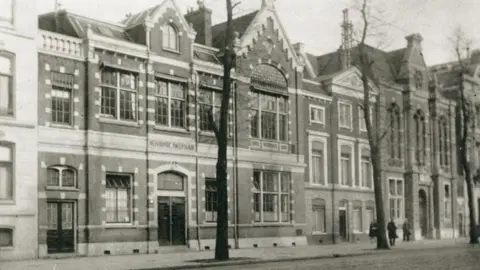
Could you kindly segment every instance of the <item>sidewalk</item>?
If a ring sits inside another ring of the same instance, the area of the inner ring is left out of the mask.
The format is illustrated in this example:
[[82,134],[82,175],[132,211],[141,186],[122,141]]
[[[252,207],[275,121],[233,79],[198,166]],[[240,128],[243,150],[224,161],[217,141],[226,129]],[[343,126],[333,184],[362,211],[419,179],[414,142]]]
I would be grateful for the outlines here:
[[25,270],[29,269],[48,270],[71,270],[138,269],[196,269],[208,266],[249,264],[257,262],[285,261],[320,258],[325,257],[350,256],[367,255],[367,254],[385,252],[398,252],[425,249],[456,247],[463,247],[468,245],[468,239],[451,239],[447,240],[425,240],[421,241],[404,243],[400,241],[391,251],[375,251],[373,244],[365,243],[294,247],[278,248],[263,248],[230,250],[230,257],[235,260],[227,262],[217,262],[213,263],[195,262],[197,260],[205,260],[212,259],[214,255],[214,251],[189,252],[162,254],[147,254],[116,256],[84,257],[69,258],[63,259],[53,259],[0,262],[0,270]]

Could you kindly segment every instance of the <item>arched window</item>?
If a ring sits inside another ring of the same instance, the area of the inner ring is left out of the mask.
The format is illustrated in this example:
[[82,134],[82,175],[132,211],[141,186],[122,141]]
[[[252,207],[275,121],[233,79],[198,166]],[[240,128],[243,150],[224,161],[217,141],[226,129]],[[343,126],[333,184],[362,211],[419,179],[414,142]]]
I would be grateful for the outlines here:
[[54,187],[63,187],[72,188],[76,187],[76,174],[74,169],[67,166],[52,166],[47,169],[47,186]]
[[175,172],[165,172],[157,175],[157,189],[160,190],[174,190],[183,191],[184,189],[184,176]]
[[443,167],[448,167],[449,161],[449,146],[448,142],[449,138],[448,133],[448,126],[446,118],[443,116],[441,116],[438,121],[439,123],[439,144],[440,162],[440,166]]
[[315,233],[315,232],[320,233],[325,233],[326,231],[326,215],[325,204],[325,200],[320,198],[314,198],[316,199],[312,199],[312,232]]
[[166,49],[178,51],[179,49],[179,37],[177,29],[171,24],[168,24],[163,27],[163,34],[162,38],[163,48]]
[[3,142],[0,142],[0,201],[5,200],[12,200],[14,194],[13,189],[14,191],[14,172],[13,174],[14,168],[14,146],[15,145]]
[[400,108],[393,102],[389,109],[389,117],[390,125],[389,129],[390,137],[390,146],[389,153],[391,158],[396,159],[402,159],[402,144],[401,125],[401,121]]
[[415,158],[417,163],[419,164],[423,164],[425,163],[426,155],[426,130],[425,117],[422,111],[418,110],[415,114],[414,116],[415,128]]

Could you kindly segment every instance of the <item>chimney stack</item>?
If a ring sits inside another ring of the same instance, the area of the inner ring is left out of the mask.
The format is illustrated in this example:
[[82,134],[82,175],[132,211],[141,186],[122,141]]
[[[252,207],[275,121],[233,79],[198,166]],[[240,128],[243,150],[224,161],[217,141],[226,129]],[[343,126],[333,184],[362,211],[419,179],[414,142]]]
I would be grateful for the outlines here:
[[423,40],[423,38],[420,33],[416,33],[409,35],[404,38],[407,40],[407,48],[409,48],[416,47],[421,48],[421,44]]
[[202,0],[197,1],[198,6],[198,10],[190,10],[185,16],[186,20],[193,25],[194,29],[197,33],[195,40],[196,43],[202,44],[208,46],[212,46],[212,10],[206,7]]
[[351,66],[352,58],[351,60],[351,55],[353,35],[353,25],[351,21],[349,20],[348,9],[344,9],[343,12],[343,22],[341,26],[342,28],[341,52],[341,59],[342,69],[346,69]]

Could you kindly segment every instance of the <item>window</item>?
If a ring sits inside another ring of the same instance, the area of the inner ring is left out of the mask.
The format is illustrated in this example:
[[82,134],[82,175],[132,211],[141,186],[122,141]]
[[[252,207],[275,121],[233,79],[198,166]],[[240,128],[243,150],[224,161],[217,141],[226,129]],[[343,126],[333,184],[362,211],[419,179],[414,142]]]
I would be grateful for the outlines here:
[[441,116],[438,121],[439,121],[439,146],[440,158],[440,166],[444,168],[448,168],[449,162],[449,138],[447,121],[445,117]]
[[353,231],[356,232],[361,232],[363,231],[362,216],[362,206],[361,202],[357,202],[359,201],[355,202],[354,201],[353,212]]
[[0,200],[12,200],[13,198],[13,147],[6,145],[0,144]]
[[14,88],[13,81],[13,58],[4,55],[0,55],[0,116],[13,116],[13,86]]
[[163,80],[158,80],[155,93],[156,99],[155,121],[157,125],[176,128],[185,128],[186,124],[186,103],[185,84],[183,83],[169,81]]
[[13,22],[13,17],[14,17],[13,13],[14,9],[13,1],[15,0],[4,0],[0,1],[0,21],[3,21],[11,23]]
[[446,184],[445,186],[444,184],[444,208],[445,206],[444,212],[445,210],[444,215],[445,219],[450,219],[451,217],[451,200],[450,185]]
[[287,117],[287,98],[258,92],[252,92],[253,96],[253,102],[251,114],[252,115],[251,122],[251,133],[252,137],[266,139],[286,141],[287,139],[287,130],[288,126]]
[[423,75],[422,71],[418,70],[416,70],[414,74],[414,78],[415,84],[416,89],[421,89],[423,86]]
[[0,247],[9,247],[13,246],[13,229],[9,228],[0,228]]
[[[362,131],[367,132],[367,128],[365,116],[364,111],[364,109],[360,108],[359,109],[359,118],[360,128],[359,126],[360,131]],[[371,106],[369,110],[370,112],[370,122],[373,126],[373,110]]]
[[356,186],[360,187],[369,188],[373,188],[373,171],[371,162],[370,157],[369,149],[367,148],[362,148],[361,151],[361,175],[360,180],[356,180]]
[[162,30],[163,34],[162,38],[163,48],[166,49],[177,51],[179,50],[179,37],[176,29],[173,25],[169,24],[168,24],[164,26]]
[[401,179],[389,179],[389,196],[390,218],[393,219],[402,219],[403,217],[403,199],[404,195],[403,190],[403,180]]
[[389,130],[389,138],[390,142],[389,154],[392,159],[400,160],[402,157],[402,142],[401,125],[401,121],[400,108],[393,102],[389,110],[389,118],[390,123]]
[[131,175],[113,174],[106,174],[106,218],[107,223],[131,223]]
[[138,80],[138,76],[130,72],[111,69],[107,68],[102,71],[102,76],[101,80],[102,84],[101,93],[101,115],[119,120],[136,121],[137,119],[137,100]]
[[312,141],[311,144],[311,183],[313,184],[326,185],[326,141]]
[[352,181],[354,176],[353,174],[353,170],[354,172],[352,165],[353,165],[352,161],[353,147],[350,145],[339,144],[339,149],[340,155],[339,159],[340,167],[339,176],[340,182],[338,183],[342,186],[352,186],[353,182]]
[[320,106],[310,105],[310,122],[313,123],[320,124],[324,124],[325,120],[325,108]]
[[205,180],[205,215],[206,213],[205,221],[208,222],[216,222],[217,220],[217,190],[216,179],[212,179],[208,178],[206,179]]
[[352,129],[352,107],[350,104],[339,102],[338,105],[339,125],[339,127]]
[[157,175],[157,189],[160,190],[168,190],[183,191],[184,189],[184,176],[174,172],[165,172]]
[[290,204],[289,200],[290,184],[290,172],[259,171],[255,170],[253,175],[254,181],[254,204],[255,222],[290,222]]
[[[200,125],[200,130],[204,131],[213,132],[209,118],[210,113],[214,118],[214,122],[218,125],[220,117],[220,112],[221,106],[222,96],[221,92],[210,90],[203,88],[199,88],[199,103]],[[227,122],[228,122],[228,128],[229,132],[232,132],[230,123],[232,119],[231,115],[229,114]]]
[[69,89],[54,86],[51,92],[51,96],[52,108],[51,112],[52,114],[52,122],[54,123],[70,125],[71,123],[71,116],[72,116],[71,112],[72,106],[71,108],[72,103],[71,96],[71,90]]
[[418,164],[425,164],[426,160],[426,127],[425,118],[423,112],[419,109],[414,116],[415,128],[415,157]]
[[312,228],[312,232],[315,233],[326,233],[326,217],[325,204],[325,200],[320,198],[317,198],[312,200],[312,221],[313,219]]
[[366,204],[365,215],[365,219],[364,228],[369,228],[369,225],[374,221],[375,217],[375,209],[374,205],[375,205],[373,201],[368,201]]
[[56,166],[52,167],[47,168],[47,186],[54,187],[63,187],[72,188],[76,186],[76,175],[74,170],[68,167],[62,166]]

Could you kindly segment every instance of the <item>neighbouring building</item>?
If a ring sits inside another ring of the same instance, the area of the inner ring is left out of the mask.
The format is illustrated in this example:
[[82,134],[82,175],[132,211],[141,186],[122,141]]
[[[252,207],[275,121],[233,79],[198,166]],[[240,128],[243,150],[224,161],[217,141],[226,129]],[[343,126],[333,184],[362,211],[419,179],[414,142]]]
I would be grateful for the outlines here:
[[[453,100],[461,100],[460,85],[464,90],[465,98],[472,107],[471,124],[471,128],[469,132],[468,144],[471,151],[469,152],[470,166],[474,183],[474,208],[475,218],[477,225],[480,224],[480,141],[479,137],[480,133],[480,100],[479,96],[480,90],[480,50],[473,50],[467,59],[462,59],[463,63],[467,69],[463,76],[460,76],[462,70],[459,61],[452,62],[431,66],[430,71],[438,83],[444,90],[447,97]],[[465,236],[469,234],[469,215],[467,189],[464,179],[464,172],[458,157],[458,174],[459,180],[457,183],[457,212],[458,228],[460,236]],[[462,104],[458,103],[456,110],[456,130],[455,139],[457,142],[461,139],[462,125],[462,120],[460,112]]]
[[25,259],[37,257],[37,148],[37,132],[36,128],[37,108],[37,51],[36,44],[37,24],[35,4],[27,0],[1,0],[0,5],[0,260]]

